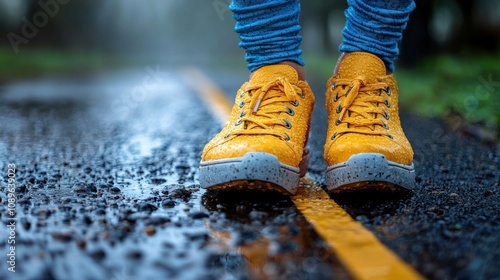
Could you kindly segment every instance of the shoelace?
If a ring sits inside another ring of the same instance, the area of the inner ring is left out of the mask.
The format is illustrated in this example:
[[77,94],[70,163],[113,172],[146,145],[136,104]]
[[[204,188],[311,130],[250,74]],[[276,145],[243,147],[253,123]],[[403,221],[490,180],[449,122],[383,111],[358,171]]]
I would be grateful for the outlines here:
[[377,125],[389,130],[388,123],[381,119],[382,116],[387,121],[390,117],[386,110],[378,105],[383,103],[388,109],[390,106],[389,100],[382,96],[382,90],[388,95],[392,94],[387,84],[382,82],[374,83],[367,83],[365,76],[360,76],[354,79],[337,79],[332,86],[334,97],[334,102],[340,101],[335,109],[339,116],[335,123],[337,126],[344,122],[348,126],[338,129],[332,137],[332,140],[341,135],[347,133],[357,133],[373,135],[385,135],[392,138],[390,134],[377,128]]
[[278,125],[291,129],[291,123],[285,119],[276,118],[280,113],[285,112],[292,116],[294,113],[294,109],[283,104],[291,103],[295,107],[299,105],[297,96],[304,98],[305,96],[301,88],[291,84],[286,78],[279,78],[264,85],[258,84],[248,84],[243,88],[242,96],[248,93],[248,97],[239,105],[242,109],[239,119],[236,124],[238,127],[241,123],[241,127],[232,131],[232,135],[272,135],[288,141],[290,138],[288,134],[273,129],[273,126]]

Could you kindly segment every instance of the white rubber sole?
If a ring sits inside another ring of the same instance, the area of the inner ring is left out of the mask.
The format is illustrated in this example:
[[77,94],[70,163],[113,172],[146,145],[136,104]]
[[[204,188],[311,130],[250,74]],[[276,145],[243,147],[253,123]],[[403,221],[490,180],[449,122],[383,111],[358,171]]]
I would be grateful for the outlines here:
[[415,172],[413,164],[407,165],[397,163],[387,160],[384,155],[376,153],[362,153],[353,155],[345,162],[327,167],[326,175],[326,182],[329,190],[337,191],[347,189],[370,189],[374,188],[393,189],[405,189],[410,190],[415,187]]
[[199,177],[199,181],[202,188],[209,189],[265,190],[271,189],[283,192],[289,194],[295,194],[298,187],[301,173],[301,169],[281,163],[275,155],[262,152],[250,152],[239,158],[234,158],[200,162]]

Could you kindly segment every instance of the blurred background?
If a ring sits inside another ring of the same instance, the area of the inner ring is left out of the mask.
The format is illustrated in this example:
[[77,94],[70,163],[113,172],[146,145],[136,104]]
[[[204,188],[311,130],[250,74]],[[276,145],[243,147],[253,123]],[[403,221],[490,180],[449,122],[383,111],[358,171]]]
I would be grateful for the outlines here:
[[[159,0],[130,1],[126,0],[0,0],[0,85],[11,80],[46,75],[79,75],[132,67],[143,67],[152,63],[175,67],[187,64],[245,71],[244,52],[238,48],[238,37],[233,31],[234,21],[228,8],[229,0],[191,0],[187,1]],[[466,129],[491,142],[498,142],[500,115],[500,0],[437,0],[433,1],[418,1],[401,44],[401,55],[397,63],[396,76],[402,89],[401,100],[404,106],[423,116],[443,118],[448,121],[453,129]],[[303,27],[303,51],[309,78],[322,84],[330,75],[337,58],[342,29],[345,21],[344,12],[346,5],[345,1],[317,0],[313,1],[302,1],[301,23]]]

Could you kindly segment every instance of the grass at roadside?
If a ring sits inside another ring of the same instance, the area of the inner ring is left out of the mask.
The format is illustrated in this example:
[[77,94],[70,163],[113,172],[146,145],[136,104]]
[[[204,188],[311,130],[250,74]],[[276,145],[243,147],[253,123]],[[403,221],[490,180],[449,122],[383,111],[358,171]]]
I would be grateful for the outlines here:
[[[446,55],[423,59],[417,68],[412,69],[398,68],[395,73],[400,91],[400,101],[403,107],[426,117],[446,118],[454,114],[458,114],[470,123],[477,124],[498,135],[498,129],[500,122],[500,53],[467,57],[447,56]],[[306,57],[308,75],[313,73],[324,80],[330,76],[337,57],[317,56]]]
[[23,50],[16,54],[12,49],[5,47],[0,47],[0,79],[4,80],[28,76],[43,74],[47,74],[91,71],[114,66],[117,62],[113,59],[103,54],[95,52],[62,52],[57,50],[45,49],[39,49],[33,50],[29,49]]

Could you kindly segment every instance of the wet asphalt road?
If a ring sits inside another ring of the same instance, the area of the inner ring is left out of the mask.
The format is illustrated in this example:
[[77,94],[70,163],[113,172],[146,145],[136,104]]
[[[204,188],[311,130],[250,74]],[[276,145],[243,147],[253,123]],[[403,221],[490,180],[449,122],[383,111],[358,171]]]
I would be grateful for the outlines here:
[[[268,195],[207,193],[197,185],[197,166],[204,144],[220,129],[220,125],[180,77],[178,70],[154,65],[140,69],[75,77],[34,78],[0,84],[0,166],[2,182],[0,217],[4,225],[0,229],[0,279],[285,279],[351,279],[330,248],[317,234],[287,197]],[[499,151],[468,137],[451,131],[439,121],[422,119],[408,114],[402,114],[403,126],[415,150],[418,188],[411,193],[400,194],[330,195],[351,215],[370,230],[386,245],[423,275],[431,279],[499,279],[500,247],[500,226]],[[325,165],[322,156],[326,117],[322,84],[314,83],[317,100],[311,136],[312,159],[309,172],[313,179],[323,185]],[[7,186],[9,164],[15,164],[15,260],[15,273],[8,271],[10,222]],[[221,71],[210,74],[230,96],[247,77],[239,73]]]

